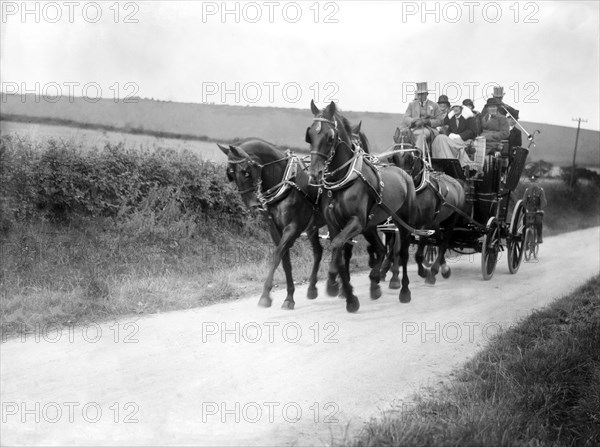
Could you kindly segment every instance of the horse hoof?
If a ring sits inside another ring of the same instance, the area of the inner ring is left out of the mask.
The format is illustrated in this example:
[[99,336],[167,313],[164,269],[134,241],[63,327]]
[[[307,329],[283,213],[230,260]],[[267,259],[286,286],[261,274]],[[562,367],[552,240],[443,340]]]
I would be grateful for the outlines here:
[[381,287],[378,285],[374,286],[376,287],[371,287],[370,292],[370,298],[373,300],[379,299],[382,295]]
[[272,303],[272,299],[268,297],[263,297],[265,296],[261,297],[258,303],[258,304],[260,307],[264,307],[266,308],[271,307]]
[[423,278],[425,278],[427,277],[427,273],[424,268],[419,268],[418,271],[418,275]]
[[357,297],[353,295],[350,299],[347,299],[346,308],[349,313],[354,313],[358,311],[360,306],[359,301]]
[[451,269],[449,267],[446,269],[442,268],[441,273],[443,277],[444,278],[446,279],[450,277],[451,275]]
[[337,282],[329,283],[328,281],[326,291],[328,295],[334,297],[338,295],[339,293],[339,285]]
[[318,294],[318,289],[315,287],[309,287],[307,291],[307,298],[312,300],[313,299],[317,298]]
[[408,290],[404,291],[404,290],[400,292],[399,301],[402,303],[409,303],[411,300],[411,292]]
[[287,310],[293,310],[295,306],[295,302],[293,301],[291,301],[285,300],[282,305],[281,308]]
[[427,275],[426,279],[425,280],[426,284],[434,285],[436,283],[436,279],[435,275],[431,274],[432,275]]
[[401,283],[399,279],[392,279],[389,284],[389,288],[392,289],[400,289],[401,287]]

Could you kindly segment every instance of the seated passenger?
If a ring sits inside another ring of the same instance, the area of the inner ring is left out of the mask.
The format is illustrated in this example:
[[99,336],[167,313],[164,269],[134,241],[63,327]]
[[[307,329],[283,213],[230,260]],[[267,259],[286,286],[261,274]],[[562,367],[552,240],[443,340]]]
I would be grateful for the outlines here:
[[474,102],[470,99],[467,99],[463,100],[462,105],[465,106],[470,109],[473,114],[474,121],[475,125],[475,135],[478,136],[481,132],[481,131],[479,127],[480,119],[479,117],[480,113],[479,111],[475,110]]
[[[518,115],[519,111],[507,104],[503,101],[504,95],[503,87],[499,86],[493,88],[493,93],[492,97],[498,102],[499,109],[498,113],[503,116],[508,117],[507,112],[514,116]],[[481,113],[485,115],[488,111],[487,110],[487,105],[482,109]]]
[[509,138],[509,127],[508,120],[497,112],[501,103],[495,98],[491,98],[487,100],[486,107],[487,113],[480,115],[481,134],[486,140],[486,147],[488,150],[488,155],[493,155],[495,151],[499,151],[501,148],[501,141]]
[[423,151],[427,147],[426,143],[427,139],[433,137],[435,133],[434,128],[443,124],[444,115],[441,111],[439,105],[432,101],[427,99],[429,93],[426,82],[417,83],[417,93],[418,99],[409,104],[403,118],[402,123],[411,129],[415,137],[415,146]]
[[470,161],[465,149],[466,149],[468,140],[475,138],[474,119],[471,110],[460,105],[455,105],[450,113],[444,118],[444,124],[448,126],[449,135],[439,135],[434,139],[432,147],[432,156],[435,158],[457,158],[461,166],[465,167]]

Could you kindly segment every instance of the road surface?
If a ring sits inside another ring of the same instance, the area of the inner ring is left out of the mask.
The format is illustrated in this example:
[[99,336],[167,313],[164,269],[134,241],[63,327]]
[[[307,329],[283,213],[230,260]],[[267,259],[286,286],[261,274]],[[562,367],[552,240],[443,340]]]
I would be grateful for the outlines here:
[[362,305],[358,314],[347,314],[344,300],[325,296],[323,282],[319,282],[320,295],[314,302],[305,299],[306,287],[297,287],[295,311],[280,310],[285,291],[274,292],[274,308],[257,308],[258,296],[192,310],[125,319],[105,324],[71,328],[44,327],[22,339],[12,339],[1,344],[2,445],[319,445],[358,433],[366,420],[387,411],[410,411],[413,393],[448,379],[451,371],[480,350],[494,334],[577,287],[599,271],[599,227],[545,239],[538,263],[523,263],[517,275],[510,275],[503,255],[491,281],[482,281],[479,254],[454,261],[452,277],[433,286],[424,284],[411,264],[412,303],[399,304],[397,292],[384,287],[384,294],[377,302],[368,299],[368,278],[364,272],[352,280]]

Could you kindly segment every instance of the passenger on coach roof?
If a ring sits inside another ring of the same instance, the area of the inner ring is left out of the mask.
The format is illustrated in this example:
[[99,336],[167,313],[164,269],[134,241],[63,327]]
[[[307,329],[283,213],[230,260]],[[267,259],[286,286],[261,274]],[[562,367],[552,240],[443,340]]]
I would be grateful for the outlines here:
[[[502,86],[498,86],[493,88],[493,97],[499,101],[499,113],[503,116],[507,116],[507,112],[514,117],[518,119],[519,110],[517,110],[503,102],[504,92]],[[487,112],[486,108],[485,106],[481,113],[484,114]]]
[[415,137],[415,143],[417,148],[424,150],[426,146],[427,140],[432,140],[438,132],[434,129],[443,124],[445,113],[441,110],[439,105],[432,101],[427,99],[429,92],[427,86],[427,82],[419,82],[417,85],[417,99],[411,102],[408,106],[403,119],[402,124],[412,129]]
[[501,141],[508,139],[510,133],[508,120],[499,113],[499,108],[502,102],[495,98],[488,99],[485,107],[486,113],[481,112],[481,127],[482,131],[481,135],[486,139],[486,147],[487,153],[493,155],[495,151],[501,150]]
[[470,99],[467,99],[463,100],[462,105],[465,106],[470,109],[473,114],[475,136],[477,136],[481,134],[480,122],[480,112],[476,110],[475,109],[474,102]]
[[457,158],[461,166],[465,167],[470,161],[466,151],[469,141],[476,137],[475,124],[473,114],[470,109],[459,104],[455,104],[444,120],[444,125],[448,126],[448,135],[441,134],[434,139],[432,147],[432,156],[435,158]]

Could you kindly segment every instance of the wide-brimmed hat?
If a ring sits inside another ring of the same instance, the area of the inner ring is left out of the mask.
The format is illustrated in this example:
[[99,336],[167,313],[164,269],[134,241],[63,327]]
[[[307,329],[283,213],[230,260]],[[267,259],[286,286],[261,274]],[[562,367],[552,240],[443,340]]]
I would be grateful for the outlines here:
[[450,103],[447,96],[445,95],[440,95],[437,102],[439,104],[447,104],[449,107],[450,105]]
[[501,86],[496,86],[494,87],[493,88],[493,96],[502,98],[504,96],[503,87]]
[[489,98],[486,103],[486,106],[499,106],[503,103],[499,99],[494,97],[495,98]]
[[417,89],[416,93],[418,94],[423,93],[429,93],[427,82],[417,82]]

